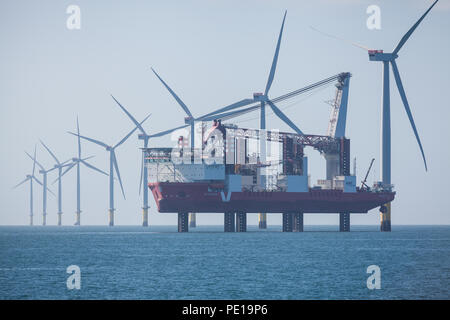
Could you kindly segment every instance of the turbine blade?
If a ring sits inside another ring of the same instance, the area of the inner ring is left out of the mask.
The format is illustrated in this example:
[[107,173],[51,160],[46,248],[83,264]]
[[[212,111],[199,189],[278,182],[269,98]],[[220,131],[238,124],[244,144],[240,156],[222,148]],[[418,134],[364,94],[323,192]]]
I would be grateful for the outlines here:
[[427,170],[427,164],[424,152],[414,121],[409,105],[404,89],[402,83],[400,76],[395,60],[391,60],[391,62],[393,69],[394,77],[402,100],[404,105],[404,107],[410,122],[412,128],[420,149],[424,163],[426,172]]
[[32,175],[34,175],[35,169],[36,160],[35,162],[36,156],[36,144],[35,146],[34,153],[33,162],[33,166]]
[[[39,184],[43,187],[43,184],[34,176],[32,176],[32,180],[33,179]],[[52,194],[54,197],[55,195],[48,187],[46,188],[48,192]]]
[[330,34],[317,29],[312,26],[310,26],[311,29],[319,33],[328,37],[336,39],[347,43],[363,50],[366,51],[370,50],[371,49],[367,47],[358,43],[350,41],[346,39]]
[[230,119],[231,118],[237,117],[250,112],[260,109],[261,104],[257,104],[259,105],[252,106],[244,109],[223,113],[222,113],[210,116],[202,119],[204,121],[208,121],[217,119],[226,120]]
[[156,72],[152,67],[151,69],[153,72],[163,84],[170,93],[182,108],[186,113],[189,117],[193,118],[193,117],[190,111],[186,105],[184,103],[176,94],[164,81]]
[[72,132],[68,132],[68,133],[78,137],[79,138],[81,138],[91,142],[97,144],[106,148],[109,148],[109,146],[102,142],[94,139],[79,135],[80,134],[76,134]]
[[180,129],[188,127],[190,125],[182,125],[184,126],[180,126],[172,129],[167,130],[154,134],[150,135],[149,137],[160,137],[173,132]]
[[48,173],[57,169],[59,168],[56,166],[55,166],[45,171]]
[[30,177],[40,185],[43,186],[42,182],[40,182],[34,175]]
[[148,135],[147,134],[141,125],[126,109],[112,94],[111,96],[118,105],[131,120],[139,129],[144,135]]
[[72,164],[68,165],[68,166],[65,171],[62,172],[61,176],[55,179],[52,183],[53,184],[61,178],[77,164],[74,161]]
[[303,135],[303,133],[287,116],[277,107],[269,100],[265,101],[267,102],[275,114],[298,134]]
[[41,143],[44,147],[46,149],[56,162],[58,164],[60,164],[59,160],[57,158],[51,150],[44,144],[42,140],[40,140]]
[[196,120],[203,120],[207,117],[209,117],[216,114],[225,112],[231,110],[257,102],[253,99],[244,99],[237,102],[227,106],[221,108],[209,113],[197,118]]
[[71,159],[69,159],[59,164],[59,166],[64,167],[70,165],[69,162],[73,160]]
[[287,10],[286,10],[284,15],[282,24],[279,35],[275,52],[273,60],[268,79],[265,91],[265,95],[267,96],[273,81],[274,76],[276,69],[277,62],[278,58],[281,41],[286,16],[287,12]]
[[56,196],[56,195],[52,190],[47,187],[48,188],[46,188],[49,193],[54,196]]
[[113,153],[113,162],[115,170],[117,174],[121,189],[124,199],[126,199],[121,179],[120,174],[116,157],[114,150],[110,151]]
[[139,187],[139,194],[140,196],[141,192],[143,181],[143,177],[144,161],[144,154],[142,151],[141,163],[140,178],[139,182],[140,180]]
[[107,176],[109,176],[109,174],[105,172],[100,169],[99,169],[85,161],[86,160],[80,159],[81,164],[82,163],[89,168],[103,174]]
[[22,181],[13,187],[12,189],[14,189],[18,187],[29,180],[31,178],[28,177],[26,178]]
[[139,123],[138,126],[134,127],[134,129],[127,134],[120,142],[116,144],[113,148],[114,149],[121,145],[123,143],[134,133],[136,129],[150,117],[150,114]]
[[41,170],[45,171],[44,167],[35,159],[36,158],[32,156],[27,152],[25,150],[26,155],[32,160],[39,166]]
[[77,133],[78,137],[77,135],[78,145],[78,158],[81,158],[81,148],[80,133],[79,126],[78,115],[77,118]]
[[394,50],[392,54],[394,55],[398,53],[399,51],[409,38],[421,22],[429,12],[435,5],[438,1],[439,0],[436,0],[421,17],[408,31],[401,39],[397,46]]

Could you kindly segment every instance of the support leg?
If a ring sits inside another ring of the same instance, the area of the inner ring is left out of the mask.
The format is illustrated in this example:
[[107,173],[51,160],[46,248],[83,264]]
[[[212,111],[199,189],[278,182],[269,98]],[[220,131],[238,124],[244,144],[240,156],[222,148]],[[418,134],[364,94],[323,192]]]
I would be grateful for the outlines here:
[[303,213],[294,213],[293,216],[293,231],[296,232],[303,232],[304,230],[304,226]]
[[144,208],[143,211],[143,221],[142,226],[144,227],[148,227],[148,208]]
[[178,213],[178,232],[188,232],[188,218],[189,214],[187,213]]
[[80,212],[76,212],[75,223],[75,225],[79,226],[80,224]]
[[391,230],[391,203],[388,203],[386,204],[380,208],[380,218],[381,222],[380,231],[385,232],[390,232]]
[[340,219],[340,223],[339,228],[340,228],[340,232],[349,232],[350,230],[350,213],[340,213],[339,215]]
[[224,215],[224,232],[235,232],[235,213],[233,212],[225,212]]
[[267,214],[265,213],[259,213],[258,216],[259,225],[259,229],[267,229]]
[[293,230],[293,214],[291,213],[282,213],[282,231],[285,232],[292,232]]
[[196,227],[196,213],[189,213],[189,227],[194,228]]
[[111,209],[109,211],[109,226],[114,226],[114,211],[115,210]]
[[236,232],[246,232],[247,226],[247,213],[243,212],[237,212],[236,215]]

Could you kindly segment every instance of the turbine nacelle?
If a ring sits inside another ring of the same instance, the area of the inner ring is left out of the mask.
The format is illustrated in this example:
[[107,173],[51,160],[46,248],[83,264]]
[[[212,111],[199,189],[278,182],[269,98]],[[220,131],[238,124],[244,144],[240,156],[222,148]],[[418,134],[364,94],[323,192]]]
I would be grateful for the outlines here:
[[264,94],[260,92],[255,92],[257,93],[253,93],[253,99],[256,101],[267,101],[268,99],[267,95],[264,95]]
[[369,50],[368,52],[370,61],[391,61],[397,58],[398,56],[397,54],[389,53],[384,53],[383,50]]
[[183,118],[185,119],[184,120],[185,124],[190,124],[195,120],[193,116],[187,116]]
[[148,135],[141,133],[139,134],[138,135],[138,139],[143,140],[147,139],[148,137]]

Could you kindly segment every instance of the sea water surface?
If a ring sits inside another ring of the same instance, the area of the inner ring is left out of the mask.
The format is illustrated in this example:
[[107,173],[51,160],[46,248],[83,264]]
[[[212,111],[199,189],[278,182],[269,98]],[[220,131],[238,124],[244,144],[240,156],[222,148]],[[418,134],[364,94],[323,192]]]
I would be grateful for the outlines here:
[[[281,233],[281,226],[271,226],[265,231],[259,231],[256,226],[249,226],[247,233],[224,233],[222,226],[200,226],[187,233],[176,233],[176,226],[128,227],[88,227],[8,227],[0,227],[0,299],[450,299],[450,226],[393,226],[392,233],[380,233],[377,226],[353,226],[350,233],[339,233],[336,226],[305,226],[305,233]],[[66,270],[69,265],[78,265],[81,271],[81,289],[69,290],[65,284],[69,275]],[[381,289],[367,289],[367,268],[370,264],[379,266],[381,273]]]

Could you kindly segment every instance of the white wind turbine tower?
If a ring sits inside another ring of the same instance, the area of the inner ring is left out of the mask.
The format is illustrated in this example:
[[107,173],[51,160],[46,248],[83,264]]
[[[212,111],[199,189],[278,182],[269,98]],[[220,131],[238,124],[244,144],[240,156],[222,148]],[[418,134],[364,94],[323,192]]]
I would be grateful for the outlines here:
[[115,212],[114,203],[114,171],[116,172],[120,185],[123,196],[125,200],[125,195],[121,179],[116,157],[115,153],[115,149],[126,141],[138,128],[141,124],[147,120],[150,115],[149,115],[141,122],[121,140],[117,144],[113,146],[108,145],[105,143],[94,139],[70,132],[67,132],[78,137],[86,140],[101,146],[105,148],[109,153],[110,162],[109,181],[109,226],[114,226],[114,210]]

